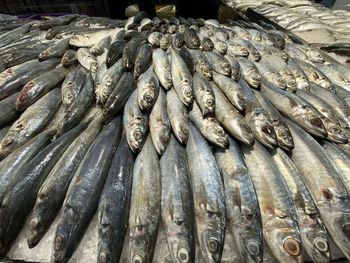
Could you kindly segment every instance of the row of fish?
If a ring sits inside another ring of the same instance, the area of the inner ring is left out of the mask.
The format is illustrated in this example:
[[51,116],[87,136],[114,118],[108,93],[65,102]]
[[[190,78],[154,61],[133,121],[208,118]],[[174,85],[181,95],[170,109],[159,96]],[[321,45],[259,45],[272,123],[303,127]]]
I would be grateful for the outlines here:
[[236,251],[241,262],[262,262],[265,257],[281,262],[302,262],[304,254],[316,262],[329,262],[331,258],[330,243],[331,239],[345,256],[350,259],[350,180],[349,176],[350,150],[350,70],[344,66],[330,61],[317,49],[297,44],[281,31],[242,21],[228,21],[222,24],[215,20],[174,18],[167,19],[147,18],[143,12],[125,21],[69,15],[38,21],[0,21],[0,56],[13,58],[0,63],[4,70],[0,74],[0,176],[0,256],[5,257],[21,230],[25,226],[28,246],[34,248],[59,216],[52,247],[52,262],[68,262],[96,211],[98,215],[97,262],[165,262],[157,258],[156,243],[160,224],[164,230],[170,262],[220,262],[226,244]]

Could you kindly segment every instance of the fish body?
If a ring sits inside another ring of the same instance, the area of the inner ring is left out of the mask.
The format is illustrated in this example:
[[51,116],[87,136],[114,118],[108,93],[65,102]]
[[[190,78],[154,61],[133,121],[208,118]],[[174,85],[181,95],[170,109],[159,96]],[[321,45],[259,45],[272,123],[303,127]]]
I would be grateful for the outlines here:
[[215,112],[215,96],[209,81],[199,74],[197,73],[196,72],[193,76],[193,90],[195,99],[198,105],[201,109],[203,116],[205,117],[209,116],[213,116]]
[[172,83],[171,68],[168,56],[166,54],[162,49],[158,48],[154,50],[153,49],[152,58],[152,63],[154,71],[162,87],[166,89],[167,90],[171,89],[171,88],[173,84]]

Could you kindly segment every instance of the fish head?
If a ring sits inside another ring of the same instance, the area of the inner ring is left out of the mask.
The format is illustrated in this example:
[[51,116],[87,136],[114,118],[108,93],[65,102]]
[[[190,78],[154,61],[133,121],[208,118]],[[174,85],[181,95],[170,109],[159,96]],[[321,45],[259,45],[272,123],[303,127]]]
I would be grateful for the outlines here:
[[254,127],[254,133],[256,137],[261,143],[270,148],[275,148],[277,145],[277,138],[273,125],[270,120],[266,112],[259,108],[254,108],[251,113],[249,120],[250,127]]
[[293,149],[294,147],[294,143],[293,138],[289,130],[284,124],[280,123],[280,120],[278,120],[273,122],[274,129],[276,133],[279,146],[284,149],[287,150]]
[[216,119],[215,119],[211,117],[208,117],[204,119],[204,125],[205,129],[204,133],[209,137],[207,138],[211,138],[211,141],[216,143],[219,146],[223,148],[227,148],[229,145],[228,137],[227,136],[223,128],[217,123]]
[[156,100],[156,98],[158,94],[156,94],[156,89],[154,84],[152,83],[148,83],[145,88],[141,90],[138,94],[138,98],[140,109],[143,111],[148,111],[154,104]]
[[69,81],[65,83],[64,82],[62,89],[63,90],[62,95],[62,101],[65,105],[69,105],[72,104],[73,100],[74,100],[74,96],[72,92],[70,91],[75,89],[75,84],[73,82]]
[[254,59],[254,61],[259,61],[261,58],[261,54],[256,50],[251,50],[250,53],[253,57]]
[[200,70],[206,79],[210,80],[212,77],[212,71],[210,67],[207,63],[202,62],[201,61],[199,66]]
[[271,249],[271,251],[278,262],[302,262],[302,247],[300,237],[298,233],[292,225],[295,225],[289,218],[285,217],[279,217],[275,215],[271,215],[273,216],[266,225],[264,229],[264,239],[268,244]]
[[277,72],[270,72],[271,79],[273,82],[274,83],[279,87],[283,89],[285,89],[287,85],[285,79]]
[[183,34],[177,34],[173,39],[173,45],[174,47],[179,49],[183,46],[184,42]]
[[321,79],[316,79],[316,84],[318,84],[320,86],[333,92],[335,92],[334,89],[335,91],[334,85],[327,79],[323,78]]
[[180,119],[176,121],[174,129],[176,131],[175,134],[177,138],[182,144],[186,144],[188,139],[189,135],[188,121],[184,119]]
[[269,46],[273,46],[274,44],[274,42],[272,38],[267,34],[262,34],[262,43]]
[[308,215],[304,213],[298,213],[298,219],[301,233],[304,233],[305,237],[303,240],[303,246],[308,254],[311,254],[312,259],[318,262],[328,262],[330,259],[330,249],[328,237],[328,234],[324,228],[320,226],[319,221],[320,219],[315,215]]
[[295,114],[296,117],[301,119],[303,123],[305,129],[306,129],[311,132],[315,135],[324,138],[326,138],[327,134],[327,132],[320,116],[320,114],[316,114],[307,107],[303,105],[299,105],[296,109]]
[[144,143],[146,134],[146,130],[144,122],[147,121],[143,118],[135,118],[130,125],[130,129],[127,129],[127,135],[128,143],[130,147],[134,153],[139,151]]
[[238,44],[230,44],[230,45],[232,48],[235,55],[239,56],[243,56],[245,57],[249,55],[249,52],[247,48]]
[[337,124],[333,122],[327,118],[322,115],[321,118],[325,128],[326,128],[327,133],[327,137],[332,141],[338,143],[344,144],[348,142],[348,140],[347,136],[344,132],[342,128]]
[[295,92],[297,87],[297,85],[294,75],[291,75],[293,74],[287,71],[283,71],[282,70],[281,75],[285,80],[286,84],[286,86],[290,91]]
[[262,79],[261,75],[258,72],[255,68],[252,68],[247,71],[247,74],[244,74],[245,79],[250,86],[256,89],[260,87]]
[[298,78],[297,76],[296,79],[297,89],[305,90],[309,91],[310,90],[310,86],[308,80],[303,76]]
[[96,96],[96,100],[98,104],[103,104],[107,101],[109,94],[109,86],[110,86],[107,81],[103,83],[99,83],[101,84],[97,85],[95,92]]
[[[237,127],[233,130],[235,130],[237,139],[238,139],[244,143],[249,145],[253,145],[254,144],[254,140],[255,138],[252,130],[248,124],[245,119],[240,119],[239,121],[238,119]],[[237,122],[233,122],[231,123],[235,123]]]
[[205,93],[202,98],[203,100],[204,109],[203,110],[203,116],[207,116],[207,115],[215,112],[215,98],[213,94],[209,92],[205,92]]
[[307,56],[309,60],[310,60],[317,63],[324,63],[325,61],[324,57],[321,54],[321,53],[315,50],[308,50],[306,53]]
[[283,51],[281,51],[280,50],[279,55],[284,61],[288,61],[289,60],[289,56],[287,52]]
[[182,95],[184,99],[186,106],[190,105],[193,101],[193,95],[192,82],[186,79],[185,79],[181,81],[180,85],[180,89],[182,93]]
[[167,241],[170,253],[174,262],[179,263],[186,263],[193,262],[193,249],[191,246],[190,241],[183,224],[182,222],[177,222],[175,223],[170,225],[167,230],[166,233]]
[[240,77],[240,69],[237,67],[232,67],[231,70],[231,77],[234,81],[238,81]]
[[227,51],[227,44],[225,42],[218,40],[217,40],[215,47],[221,54],[225,54]]
[[155,135],[154,137],[153,135],[152,140],[159,155],[162,155],[164,152],[169,142],[171,133],[170,131],[170,127],[166,125],[161,124],[156,127],[154,127],[156,137]]
[[220,67],[222,71],[225,75],[230,76],[231,74],[231,67],[230,63],[226,61],[222,61],[222,63],[220,63]]

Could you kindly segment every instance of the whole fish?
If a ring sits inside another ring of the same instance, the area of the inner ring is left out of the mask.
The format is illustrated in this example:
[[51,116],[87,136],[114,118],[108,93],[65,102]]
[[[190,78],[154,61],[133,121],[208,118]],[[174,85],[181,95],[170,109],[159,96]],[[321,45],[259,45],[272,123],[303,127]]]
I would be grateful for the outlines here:
[[298,219],[301,238],[305,251],[311,258],[314,262],[329,262],[330,258],[330,252],[329,237],[324,226],[310,192],[304,182],[297,168],[288,156],[280,148],[271,153],[275,163],[290,192]]
[[68,49],[63,55],[61,59],[61,63],[62,65],[67,67],[73,65],[77,60],[77,52],[71,49]]
[[273,126],[277,136],[278,144],[280,147],[288,151],[288,150],[293,148],[294,146],[293,139],[288,128],[284,122],[283,123],[283,118],[278,111],[271,103],[268,99],[266,99],[262,96],[260,92],[254,92],[255,95],[261,105],[270,117]]
[[121,117],[117,117],[104,127],[89,149],[76,172],[75,180],[72,181],[68,198],[65,200],[55,233],[51,262],[68,262],[93,216],[98,204],[112,158],[120,139],[121,129]]
[[187,47],[191,49],[197,49],[199,48],[201,43],[200,40],[200,39],[196,32],[193,28],[187,28],[184,32],[184,41]]
[[128,262],[152,262],[158,227],[161,215],[161,180],[160,167],[158,157],[150,136],[149,135],[145,144],[135,160],[133,174],[132,193],[129,220],[130,239],[129,241],[130,249],[128,257]]
[[16,105],[16,109],[19,111],[23,111],[31,105],[48,92],[57,86],[65,78],[69,71],[65,68],[61,66],[46,72],[42,74],[36,78],[30,81],[26,84],[24,86],[17,96]]
[[166,101],[167,99],[167,111],[173,132],[178,141],[183,144],[186,144],[188,139],[188,114],[187,110],[185,106],[180,99],[177,94],[173,89],[172,89],[167,92],[166,97],[167,95]]
[[152,62],[152,46],[147,43],[143,43],[139,48],[136,55],[134,69],[134,74],[133,74],[135,79],[138,79],[140,75],[146,71],[148,69]]
[[0,35],[0,47],[6,46],[7,45],[17,40],[18,40],[18,38],[22,36],[29,31],[33,24],[33,22],[29,22],[19,27],[9,31]]
[[229,62],[225,57],[214,51],[206,51],[205,54],[212,69],[214,71],[220,74],[228,76],[231,76],[231,66]]
[[136,47],[140,46],[143,41],[143,39],[134,37],[125,44],[122,55],[122,60],[125,68],[130,69],[132,69],[134,66],[135,61],[137,54],[138,49],[134,47]]
[[123,120],[123,124],[126,134],[127,139],[129,146],[134,153],[140,151],[147,137],[148,129],[149,126],[148,121],[148,115],[140,110],[137,98],[137,90],[135,90],[130,96],[124,108]]
[[79,94],[82,90],[86,81],[88,74],[86,70],[80,66],[78,66],[68,73],[64,81],[63,82],[61,87],[62,99],[61,99],[64,106],[69,107],[77,98]]
[[215,159],[209,146],[198,130],[191,124],[189,126],[190,131],[189,138],[186,149],[189,169],[191,175],[194,206],[196,232],[198,237],[200,250],[203,257],[203,262],[220,262],[224,243],[224,237],[226,221],[225,203],[224,196],[224,187],[221,178],[221,174]]
[[83,48],[90,48],[96,44],[102,39],[111,34],[111,30],[99,30],[95,32],[86,33],[82,33],[78,32],[71,37],[68,43],[72,46]]
[[264,238],[268,245],[274,257],[280,262],[303,262],[301,253],[302,248],[296,213],[291,197],[291,195],[274,162],[268,151],[257,141],[253,146],[249,146],[243,145],[242,148],[245,160],[251,176],[258,197],[262,220]]
[[259,204],[253,183],[247,167],[243,159],[243,155],[238,145],[233,139],[229,138],[229,148],[224,150],[215,146],[214,151],[215,157],[223,178],[225,193],[226,212],[227,222],[227,231],[232,234],[241,257],[246,262],[262,262],[263,252],[263,231]]
[[19,93],[16,93],[0,101],[0,106],[1,110],[0,115],[0,128],[1,128],[12,122],[17,119],[18,115],[18,113],[16,110],[16,100]]
[[[334,242],[346,257],[349,258],[350,247],[349,242],[350,238],[349,234],[350,222],[350,202],[349,195],[344,185],[340,180],[339,173],[336,168],[322,148],[310,135],[297,125],[288,120],[285,120],[293,136],[295,146],[291,151],[291,158],[301,174],[301,175],[312,195],[319,212],[322,220]],[[315,180],[315,174],[317,174],[317,180]],[[306,162],[304,160],[311,160]]]
[[239,64],[237,60],[234,56],[227,54],[223,57],[229,61],[231,68],[231,77],[234,81],[238,81],[238,80],[240,77],[240,68]]
[[140,76],[138,81],[137,84],[137,90],[138,100],[139,106],[142,111],[146,111],[146,112],[150,110],[156,101],[159,93],[160,88],[159,87],[159,83],[158,79],[153,70],[153,66],[149,66],[147,70]]
[[30,219],[27,231],[27,242],[29,247],[31,248],[37,245],[51,225],[59,211],[66,195],[69,185],[80,163],[83,159],[90,146],[98,134],[101,128],[101,122],[99,118],[95,118],[89,125],[67,148],[64,152],[48,175],[46,179],[40,188],[36,198],[35,204]]
[[112,43],[107,52],[106,60],[106,64],[107,68],[109,68],[122,57],[122,54],[124,49],[127,42],[126,41],[122,39],[119,39]]
[[57,59],[50,59],[45,61],[41,62],[34,60],[26,62],[17,66],[11,67],[0,73],[0,100],[1,100],[19,91],[22,86],[30,80],[49,70],[54,68],[58,64],[59,60]]
[[167,90],[171,89],[172,85],[171,67],[170,64],[169,59],[165,52],[161,49],[157,48],[153,50],[152,57],[152,64],[154,72],[156,75],[161,85],[161,86]]
[[103,75],[99,84],[100,85],[97,85],[95,89],[96,99],[97,103],[102,104],[104,105],[113,89],[117,84],[121,77],[125,69],[122,59],[119,59],[114,65],[107,69],[107,70]]
[[125,133],[122,136],[122,137],[117,150],[113,157],[104,188],[99,202],[98,213],[99,222],[98,227],[98,241],[97,262],[101,263],[110,262],[118,262],[122,252],[124,239],[126,235],[128,222],[131,194],[131,189],[133,173],[134,161],[133,153],[128,146]]
[[278,146],[277,136],[274,129],[272,122],[268,114],[259,102],[255,96],[253,92],[246,82],[242,78],[239,82],[240,87],[243,91],[246,104],[245,113],[245,117],[250,127],[251,128],[256,139],[267,147],[270,148],[274,148]]
[[216,110],[215,111],[215,117],[231,135],[244,143],[249,144],[254,144],[254,137],[253,132],[245,119],[231,104],[220,89],[213,83],[211,83],[212,88],[215,95]]
[[242,90],[240,86],[234,81],[228,77],[220,74],[214,73],[213,76],[213,80],[225,95],[235,108],[236,108],[240,111],[244,111],[246,104],[243,91]]
[[68,49],[69,47],[69,40],[68,38],[60,41],[56,44],[49,47],[43,51],[39,54],[38,59],[39,61],[43,61],[48,59],[51,58],[59,58],[63,56]]
[[122,110],[132,92],[134,91],[134,79],[131,73],[129,72],[124,72],[118,83],[109,96],[104,106],[103,107],[103,116],[105,120],[108,120]]
[[327,136],[327,132],[325,128],[321,119],[320,113],[306,101],[294,94],[280,89],[274,86],[270,82],[269,84],[263,83],[261,88],[261,92],[264,97],[269,99],[272,104],[284,115],[298,124],[312,134],[316,136],[325,138]]
[[194,62],[195,70],[196,72],[201,74],[206,78],[209,80],[212,78],[212,69],[210,64],[208,60],[205,55],[201,51],[197,50],[189,50]]
[[171,71],[173,86],[179,97],[183,103],[187,106],[189,106],[193,101],[193,86],[192,77],[190,72],[185,63],[177,51],[171,48],[170,50],[171,54]]
[[90,53],[96,56],[101,56],[104,52],[108,50],[111,44],[111,36],[107,35],[109,36],[107,36],[103,38],[97,43],[90,48]]
[[37,193],[41,185],[61,155],[69,144],[86,128],[86,123],[80,125],[68,132],[66,134],[47,146],[36,155],[19,174],[20,180],[15,183],[7,193],[2,202],[0,208],[0,219],[1,225],[0,229],[1,245],[0,249],[1,253],[0,257],[9,250],[10,246],[14,241],[20,232],[27,217],[34,205]]
[[191,110],[189,113],[189,118],[192,122],[205,138],[213,144],[223,148],[226,148],[228,145],[228,138],[226,133],[219,123],[216,119],[212,117],[208,117],[204,118],[202,115],[201,111],[196,102],[193,102],[193,105]]
[[194,262],[194,253],[195,249],[194,244],[194,226],[193,203],[191,194],[189,170],[187,161],[185,148],[171,135],[168,146],[160,161],[162,193],[161,204],[161,215],[165,230],[166,239],[171,256],[173,262]]
[[214,115],[215,111],[215,96],[212,88],[208,80],[203,77],[199,74],[198,73],[194,73],[193,78],[193,91],[195,99],[202,112],[203,117],[212,116]]
[[27,109],[11,127],[1,142],[0,147],[0,159],[2,159],[21,146],[43,130],[54,115],[60,104],[60,100],[61,94],[60,89],[56,88],[45,95]]
[[259,89],[261,84],[262,78],[258,70],[254,64],[254,63],[245,58],[237,58],[241,71],[241,78],[243,78],[252,88]]
[[77,59],[80,64],[86,69],[92,72],[92,73],[96,73],[96,72],[98,68],[98,64],[95,56],[91,54],[89,50],[86,48],[79,48],[77,51]]

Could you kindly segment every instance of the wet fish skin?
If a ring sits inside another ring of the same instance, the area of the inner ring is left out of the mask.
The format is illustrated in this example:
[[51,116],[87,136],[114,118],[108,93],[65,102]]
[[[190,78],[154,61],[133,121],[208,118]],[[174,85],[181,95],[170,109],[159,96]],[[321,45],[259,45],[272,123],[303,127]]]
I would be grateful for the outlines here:
[[160,48],[164,49],[162,50],[167,50],[171,46],[173,42],[173,38],[172,34],[165,34],[167,33],[163,34],[160,40]]
[[227,54],[224,57],[229,61],[231,68],[231,77],[234,81],[238,81],[240,77],[240,68],[239,64],[237,60],[234,56]]
[[128,69],[133,69],[137,53],[137,49],[134,47],[140,46],[143,41],[143,39],[139,38],[132,38],[131,40],[127,42],[124,48],[122,55],[122,60],[124,64],[124,67]]
[[208,117],[204,118],[199,107],[196,102],[193,102],[192,108],[190,112],[189,113],[189,118],[194,125],[201,133],[205,138],[213,144],[223,148],[227,148],[228,144],[228,138],[226,133],[219,123],[216,119],[212,117]]
[[247,59],[245,58],[237,58],[241,71],[241,78],[243,78],[252,88],[259,89],[261,84],[262,78],[257,69],[255,65]]
[[21,146],[32,138],[44,129],[48,123],[52,118],[58,108],[60,104],[60,95],[61,97],[60,89],[56,88],[48,93],[27,109],[11,127],[1,142],[0,147],[0,159],[2,159]]
[[139,106],[141,110],[146,112],[150,110],[156,101],[159,93],[160,88],[159,87],[159,83],[158,79],[153,70],[153,66],[149,66],[147,70],[142,74],[141,75],[137,83],[137,90],[138,100]]
[[98,68],[98,64],[95,56],[90,53],[89,49],[85,48],[79,48],[77,52],[77,59],[80,64],[86,69],[92,72],[92,73],[96,73],[96,72]]
[[90,53],[96,56],[101,56],[105,51],[105,50],[109,51],[108,50],[111,44],[111,36],[107,36],[103,38],[97,43],[90,48]]
[[207,80],[199,74],[198,73],[194,73],[193,78],[193,90],[195,99],[198,105],[201,109],[203,117],[214,116],[215,110],[215,96],[211,86],[208,80]]
[[136,159],[134,165],[131,204],[129,219],[130,239],[129,243],[130,249],[128,257],[128,261],[135,262],[151,262],[153,257],[155,243],[157,236],[157,230],[161,215],[161,182],[160,167],[158,157],[150,136],[148,136],[145,144]]
[[158,97],[152,110],[149,117],[149,125],[151,138],[154,146],[159,156],[163,154],[169,142],[171,133],[171,127],[169,117],[167,111],[166,92],[160,89]]
[[193,28],[187,28],[184,32],[184,41],[187,47],[191,49],[199,49],[201,43],[199,38],[196,32]]
[[186,63],[187,67],[192,74],[194,73],[195,69],[195,65],[194,60],[189,51],[190,50],[185,47],[184,46],[178,50],[179,54],[185,63]]
[[225,57],[214,51],[206,51],[205,54],[213,70],[214,71],[220,74],[228,76],[231,76],[231,66],[229,62]]
[[170,50],[171,56],[171,71],[173,86],[179,97],[183,103],[187,106],[191,105],[191,102],[192,104],[194,98],[193,93],[193,87],[192,76],[187,67],[185,63],[177,51],[171,48]]
[[152,32],[148,37],[148,42],[155,48],[159,48],[160,46],[160,41],[162,37],[162,33],[158,32]]
[[15,41],[29,31],[33,24],[33,22],[30,22],[3,34],[1,34],[0,39],[0,47],[6,46],[7,45]]
[[68,14],[70,15],[66,15],[53,18],[48,20],[40,21],[37,26],[38,28],[42,30],[46,30],[57,26],[60,26],[68,24],[77,18],[79,16],[76,14]]
[[283,114],[295,122],[300,125],[309,132],[316,136],[325,138],[327,136],[327,132],[320,117],[320,113],[315,109],[307,102],[296,95],[292,93],[285,91],[273,86],[271,83],[269,84],[264,83],[261,88],[262,95],[266,98],[269,98],[270,102]]
[[87,125],[85,123],[78,126],[67,133],[47,146],[36,155],[26,166],[20,173],[21,180],[18,181],[11,187],[2,201],[0,208],[0,223],[1,221],[0,235],[2,240],[0,249],[1,253],[0,257],[9,250],[10,246],[15,240],[23,226],[26,218],[34,205],[37,192],[52,168],[66,148],[67,144],[69,144],[73,141],[75,137],[79,135],[81,131],[85,129]]
[[68,38],[60,41],[56,44],[49,47],[42,52],[38,55],[38,59],[39,61],[43,61],[50,58],[59,58],[64,55],[64,53],[68,50],[69,46],[69,40]]
[[302,248],[296,214],[289,191],[268,151],[258,141],[252,146],[242,145],[242,150],[244,155],[245,161],[251,175],[255,188],[259,202],[262,220],[264,239],[270,248],[273,255],[279,262],[303,262],[301,253]]
[[190,174],[191,174],[194,206],[196,233],[199,239],[200,250],[205,262],[220,262],[224,243],[224,235],[226,222],[225,215],[225,210],[224,191],[223,184],[221,180],[221,173],[209,146],[198,130],[191,124],[189,124],[190,133],[186,149]]
[[152,62],[152,46],[146,43],[143,43],[139,48],[136,56],[134,68],[134,74],[133,74],[135,79],[140,78],[138,77],[148,69]]
[[0,106],[1,110],[0,115],[0,128],[1,128],[12,122],[17,119],[18,115],[18,113],[16,110],[16,98],[17,100],[18,93],[16,93],[0,101]]
[[112,43],[107,52],[106,61],[107,68],[109,68],[115,63],[122,57],[122,53],[124,49],[127,42],[124,40],[119,40],[119,39]]
[[184,34],[179,32],[177,32],[173,37],[173,47],[177,49],[178,49],[182,48],[185,43],[184,40]]
[[277,71],[269,66],[270,65],[262,62],[265,60],[262,61],[258,63],[255,63],[255,65],[263,79],[277,86],[282,89],[286,89],[287,85],[285,80],[278,71]]
[[15,104],[18,111],[23,111],[26,109],[44,95],[51,90],[61,83],[68,73],[68,69],[61,66],[46,72],[34,79],[25,84],[21,91],[19,93]]
[[38,191],[34,207],[31,215],[27,231],[27,243],[29,248],[35,247],[40,241],[53,222],[61,207],[67,192],[69,184],[90,146],[100,131],[101,127],[101,120],[97,116],[89,125],[67,148],[57,162]]
[[124,108],[123,121],[124,128],[126,132],[127,139],[130,149],[135,153],[140,151],[147,137],[148,129],[149,126],[148,121],[148,115],[142,112],[138,104],[137,95],[137,90],[135,90],[130,96]]
[[212,77],[212,69],[210,64],[209,63],[209,62],[204,54],[198,50],[189,50],[190,53],[193,58],[195,69],[196,72],[202,74],[206,79],[210,80]]
[[188,139],[188,113],[186,108],[176,93],[173,89],[172,89],[167,92],[167,99],[166,97],[167,103],[167,111],[170,121],[173,132],[178,141],[182,144],[186,144]]
[[[128,222],[131,193],[132,177],[133,173],[134,161],[133,153],[128,146],[125,133],[123,134],[116,152],[113,157],[106,181],[99,203],[98,212],[99,222],[97,262],[103,263],[108,262],[118,262],[120,258],[123,246],[124,239],[126,235]],[[115,202],[117,202],[119,206],[114,206]]]
[[190,186],[189,171],[185,148],[176,140],[174,136],[171,136],[168,146],[160,161],[162,184],[161,214],[163,222],[165,226],[165,233],[168,245],[173,262],[194,262],[194,224],[193,205]]
[[105,105],[103,107],[103,119],[108,120],[122,110],[129,97],[134,90],[134,79],[131,73],[129,72],[124,72],[118,83],[111,93],[107,100]]
[[210,38],[214,44],[214,50],[218,51],[221,55],[225,55],[227,53],[228,47],[225,41],[223,41],[219,39],[214,36],[210,37]]
[[111,30],[107,29],[103,30],[99,30],[90,32],[88,31],[84,32],[84,30],[80,30],[76,32],[75,33],[70,39],[69,44],[72,46],[83,48],[90,48],[96,44],[102,39],[111,34]]
[[166,89],[167,90],[171,89],[173,85],[172,83],[171,68],[168,56],[166,54],[162,49],[158,48],[157,48],[153,50],[152,57],[152,65],[155,73],[162,87]]
[[287,66],[294,76],[296,81],[297,89],[305,90],[309,90],[310,89],[309,85],[309,81],[305,73],[304,72],[298,65],[295,61],[291,60],[289,60]]
[[225,193],[226,212],[227,222],[227,231],[233,234],[235,241],[235,245],[238,247],[241,258],[248,262],[262,262],[263,254],[263,230],[260,209],[257,197],[253,183],[247,167],[244,161],[243,156],[238,144],[233,139],[229,137],[229,148],[224,150],[214,146],[214,154],[223,178]]
[[[291,158],[301,174],[313,197],[316,204],[322,220],[336,245],[344,254],[348,259],[350,248],[348,244],[350,239],[348,230],[350,226],[350,202],[348,193],[344,185],[340,180],[339,174],[334,165],[318,143],[300,127],[288,120],[285,120],[292,134],[294,140],[295,146],[291,153]],[[314,173],[318,174],[318,179],[314,180]],[[305,162],[306,158],[313,162]]]
[[283,118],[278,111],[271,103],[269,100],[264,98],[260,93],[261,92],[254,92],[255,95],[261,105],[270,117],[273,126],[277,137],[278,143],[279,146],[284,149],[288,151],[288,150],[293,148],[294,146],[293,139],[288,128],[284,122],[283,123]]
[[73,49],[68,49],[63,55],[61,59],[61,64],[66,67],[73,65],[77,60],[77,56],[76,51],[72,50]]
[[243,46],[236,43],[233,43],[228,41],[226,42],[227,46],[227,54],[229,54],[233,56],[246,57],[248,57],[249,54],[248,49]]

